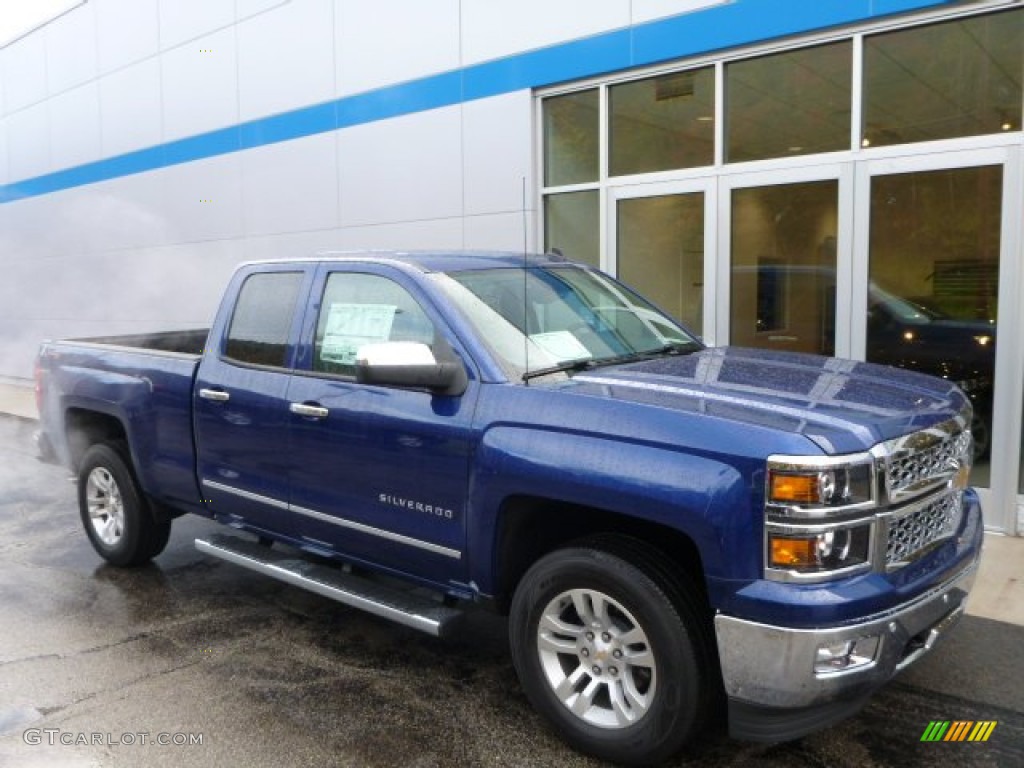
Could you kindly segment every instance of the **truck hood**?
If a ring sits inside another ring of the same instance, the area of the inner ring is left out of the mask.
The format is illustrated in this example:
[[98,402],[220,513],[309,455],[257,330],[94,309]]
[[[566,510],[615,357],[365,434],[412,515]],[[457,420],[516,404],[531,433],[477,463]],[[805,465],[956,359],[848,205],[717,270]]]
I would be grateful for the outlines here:
[[939,423],[961,414],[971,406],[962,392],[949,381],[897,368],[842,359],[755,349],[723,347],[707,349],[691,354],[594,369],[574,376],[568,387],[580,393],[628,401],[805,435],[828,454],[862,451],[879,442]]

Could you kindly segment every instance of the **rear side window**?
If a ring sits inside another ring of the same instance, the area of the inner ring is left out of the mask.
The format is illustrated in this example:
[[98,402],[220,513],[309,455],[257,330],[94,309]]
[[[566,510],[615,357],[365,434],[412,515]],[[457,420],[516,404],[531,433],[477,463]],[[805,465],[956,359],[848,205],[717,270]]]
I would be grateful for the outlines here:
[[314,371],[351,376],[355,375],[355,361],[359,350],[363,345],[390,341],[409,341],[422,343],[433,347],[435,336],[434,326],[415,299],[400,285],[385,277],[364,273],[335,272],[329,276],[325,287],[316,334],[314,354]]
[[235,361],[263,366],[284,367],[292,322],[303,276],[303,272],[279,272],[250,275],[243,283],[232,318],[225,347],[225,355]]

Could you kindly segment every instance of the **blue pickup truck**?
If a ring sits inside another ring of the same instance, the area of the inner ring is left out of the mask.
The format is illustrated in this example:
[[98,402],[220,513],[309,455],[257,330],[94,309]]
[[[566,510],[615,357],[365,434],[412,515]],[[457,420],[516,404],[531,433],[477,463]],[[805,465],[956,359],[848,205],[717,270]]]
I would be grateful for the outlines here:
[[37,369],[43,446],[77,474],[81,520],[95,550],[115,566],[140,565],[163,551],[174,517],[194,512],[236,530],[195,541],[203,552],[435,635],[456,634],[467,607],[478,602],[508,614],[511,650],[522,687],[531,702],[574,748],[623,764],[648,764],[672,755],[706,725],[725,722],[737,738],[775,742],[795,738],[854,714],[872,692],[931,648],[959,619],[976,570],[983,530],[979,500],[967,483],[972,457],[971,403],[956,386],[942,379],[856,361],[750,349],[710,348],[635,293],[599,271],[552,256],[435,253],[338,255],[245,264],[236,270],[211,329],[42,344]]

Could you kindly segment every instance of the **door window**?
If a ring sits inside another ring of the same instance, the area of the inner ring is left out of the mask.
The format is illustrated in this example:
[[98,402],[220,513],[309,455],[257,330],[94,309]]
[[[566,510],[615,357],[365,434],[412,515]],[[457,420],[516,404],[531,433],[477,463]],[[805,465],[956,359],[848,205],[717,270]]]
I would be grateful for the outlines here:
[[328,277],[318,319],[314,351],[314,371],[350,376],[355,376],[355,362],[359,349],[364,345],[392,341],[406,341],[417,342],[433,347],[435,336],[434,326],[415,299],[404,288],[388,278],[366,273],[335,272]]
[[696,192],[620,200],[617,209],[617,236],[618,276],[626,283],[699,335],[703,333],[705,210],[704,193]]
[[291,326],[303,277],[301,272],[257,273],[248,277],[243,284],[236,304],[227,336],[224,353],[226,357],[242,363],[278,367],[285,367]]
[[836,179],[733,190],[732,199],[731,307],[730,332],[731,343],[737,345],[830,355],[835,351],[836,294],[836,273],[839,183]]
[[[868,307],[866,359],[936,375],[957,383],[972,400],[975,414],[973,427],[977,459],[985,459],[990,442],[995,374],[998,280],[1001,248],[1002,166],[997,165],[874,176],[871,180]],[[988,486],[988,463],[977,462],[971,483]]]

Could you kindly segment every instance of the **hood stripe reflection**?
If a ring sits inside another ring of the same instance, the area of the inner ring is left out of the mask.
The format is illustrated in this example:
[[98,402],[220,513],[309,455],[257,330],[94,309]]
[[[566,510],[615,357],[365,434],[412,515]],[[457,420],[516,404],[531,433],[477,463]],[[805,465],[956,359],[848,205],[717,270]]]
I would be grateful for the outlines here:
[[852,432],[867,444],[873,443],[877,438],[867,427],[855,422],[831,416],[806,408],[798,408],[777,404],[771,404],[752,399],[677,386],[586,375],[576,375],[572,381],[614,387],[622,387],[684,396],[692,398],[782,414],[803,422],[814,423]]

